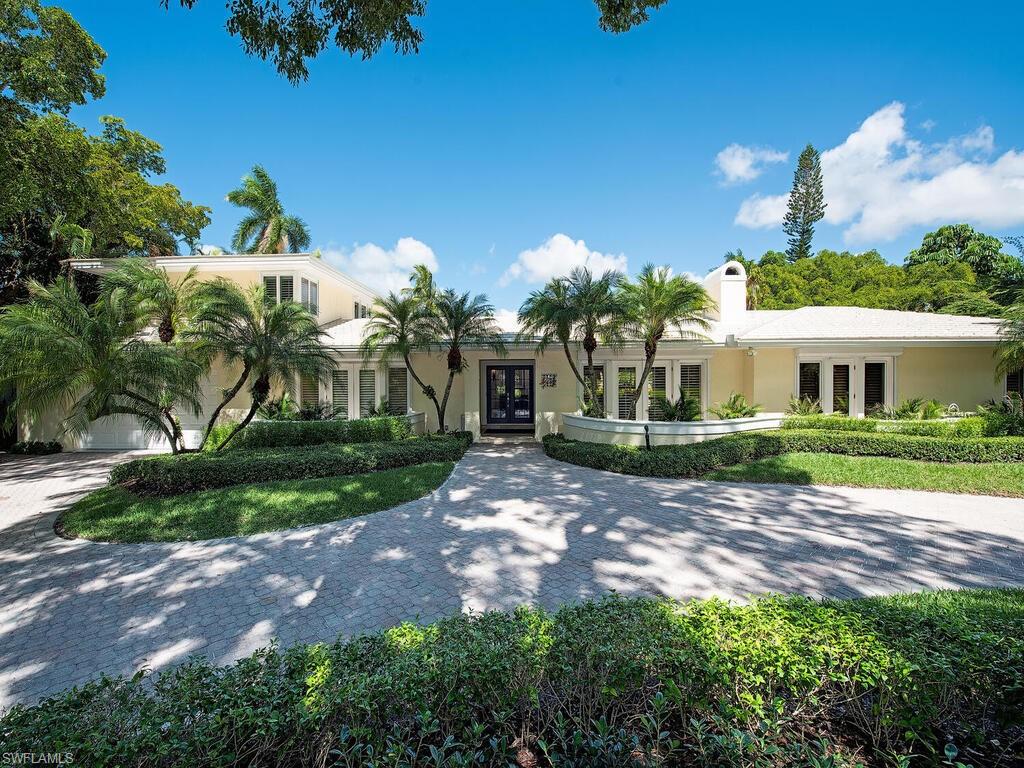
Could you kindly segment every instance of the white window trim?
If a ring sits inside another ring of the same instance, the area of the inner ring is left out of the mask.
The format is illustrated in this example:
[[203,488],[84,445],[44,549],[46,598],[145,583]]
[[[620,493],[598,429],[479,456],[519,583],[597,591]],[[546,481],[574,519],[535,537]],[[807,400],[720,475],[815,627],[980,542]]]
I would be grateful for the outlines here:
[[265,279],[269,277],[275,278],[276,284],[276,302],[280,303],[280,278],[283,276],[291,277],[293,281],[292,288],[293,293],[292,302],[297,300],[296,294],[297,290],[299,294],[298,299],[301,300],[301,278],[300,273],[285,270],[283,271],[272,271],[260,272],[259,285],[262,287],[265,283]]
[[[309,308],[310,299],[302,300],[302,284],[305,282],[308,287],[309,294],[312,294],[314,285],[316,288],[316,302],[313,306],[311,313],[314,317],[318,317],[320,313],[319,281],[310,277],[303,275],[298,278],[299,290],[299,301]],[[294,290],[294,282],[293,284],[293,292]]]
[[885,405],[890,406],[895,404],[896,380],[896,362],[899,352],[851,354],[838,351],[834,353],[808,352],[799,352],[795,355],[792,397],[799,397],[799,371],[801,363],[820,363],[820,404],[824,413],[829,414],[833,412],[833,385],[832,366],[836,364],[851,365],[850,388],[850,416],[861,419],[866,415],[864,407],[864,367],[866,363],[885,363]]
[[[666,367],[666,398],[674,402],[680,395],[680,374],[679,369],[681,365],[699,365],[701,384],[701,414],[703,419],[707,419],[709,412],[710,375],[709,356],[688,357],[684,356],[659,356],[653,360],[652,367]],[[594,366],[604,366],[605,382],[605,413],[618,419],[618,393],[619,369],[635,367],[638,379],[642,373],[645,361],[641,359],[624,359],[602,357],[594,359]],[[650,374],[637,401],[637,421],[648,420],[650,403],[649,391]],[[582,397],[581,388],[577,385],[580,397]],[[614,383],[610,388],[609,382]]]

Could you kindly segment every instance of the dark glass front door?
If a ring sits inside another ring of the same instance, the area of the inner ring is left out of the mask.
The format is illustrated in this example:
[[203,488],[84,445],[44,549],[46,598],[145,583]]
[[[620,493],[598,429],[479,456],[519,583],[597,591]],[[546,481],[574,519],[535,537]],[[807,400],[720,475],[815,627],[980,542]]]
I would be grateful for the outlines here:
[[502,365],[486,366],[487,424],[532,424],[534,419],[532,366]]

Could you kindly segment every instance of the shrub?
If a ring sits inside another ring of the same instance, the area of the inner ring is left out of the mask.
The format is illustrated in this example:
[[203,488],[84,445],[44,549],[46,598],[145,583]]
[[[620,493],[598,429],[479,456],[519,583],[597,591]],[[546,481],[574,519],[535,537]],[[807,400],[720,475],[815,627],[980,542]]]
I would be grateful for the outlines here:
[[758,404],[749,404],[743,394],[733,392],[726,402],[718,404],[716,407],[710,409],[712,413],[720,419],[733,419],[751,417],[755,416],[762,410],[762,406]]
[[243,484],[349,475],[430,462],[457,461],[472,442],[470,432],[456,435],[428,436],[396,442],[335,444],[212,453],[197,453],[174,456],[164,455],[137,459],[115,467],[110,476],[111,484],[122,485],[139,495],[168,495]]
[[822,414],[822,409],[819,400],[811,398],[810,396],[798,397],[794,396],[790,398],[787,414],[808,416],[806,415]]
[[229,448],[233,450],[257,449],[275,447],[318,445],[336,443],[386,442],[407,439],[411,434],[408,419],[398,416],[389,416],[345,421],[341,420],[327,421],[264,421],[254,422],[236,436]]
[[262,649],[230,666],[216,667],[196,659],[153,677],[102,678],[29,707],[16,706],[0,720],[0,738],[7,753],[70,751],[76,764],[134,766],[535,765],[612,767],[670,765],[764,768],[879,765],[940,764],[948,746],[971,749],[974,765],[1015,765],[1021,756],[1021,682],[1024,678],[1024,590],[930,593],[844,602],[768,596],[739,607],[719,600],[677,602],[662,599],[610,597],[549,611],[539,608],[448,617],[428,626],[405,624],[371,635],[317,645]]
[[921,436],[940,437],[980,437],[986,434],[984,420],[979,417],[966,417],[948,421],[890,421],[871,418],[862,419],[825,415],[790,417],[785,419],[781,425],[783,429],[807,429],[858,432],[882,432]]
[[[203,451],[210,452],[216,451],[221,444],[235,428],[239,422],[231,421],[225,421],[214,426],[204,447]],[[236,441],[241,438],[244,433],[244,429],[243,432],[235,438]]]
[[961,438],[925,437],[887,433],[787,429],[779,431],[751,432],[685,445],[658,446],[650,449],[633,446],[613,445],[566,440],[562,435],[546,435],[543,441],[545,451],[550,457],[583,466],[626,474],[657,477],[698,477],[719,468],[792,452],[810,452],[873,456],[951,463],[958,462],[1024,462],[1024,439],[1010,437],[1000,438]]
[[880,405],[871,410],[869,414],[872,418],[887,420],[926,420],[939,419],[946,415],[946,407],[939,401],[934,399],[926,400],[922,398],[909,398],[897,406],[890,406]]
[[10,447],[10,452],[14,454],[33,455],[48,455],[60,453],[64,450],[61,443],[57,441],[27,441],[25,442],[16,442]]
[[989,403],[979,408],[979,412],[985,424],[985,434],[991,436],[1019,436],[1024,435],[1024,402],[1020,394],[1010,393],[1005,396],[1002,401]]
[[673,401],[661,395],[654,396],[653,399],[663,421],[676,422],[691,422],[701,420],[701,403],[698,397],[688,391],[684,391],[677,400]]

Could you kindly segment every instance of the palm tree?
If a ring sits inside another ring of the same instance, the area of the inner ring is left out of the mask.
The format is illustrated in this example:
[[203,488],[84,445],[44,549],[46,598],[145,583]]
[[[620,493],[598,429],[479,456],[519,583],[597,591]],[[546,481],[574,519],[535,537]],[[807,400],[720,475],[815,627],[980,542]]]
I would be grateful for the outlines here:
[[233,204],[251,210],[237,226],[231,245],[236,251],[250,253],[285,253],[304,250],[309,246],[311,239],[307,226],[301,218],[285,214],[277,193],[277,186],[263,167],[255,164],[250,175],[243,177],[241,187],[229,192],[226,199]]
[[637,402],[653,366],[659,343],[670,328],[674,328],[682,338],[699,340],[706,338],[691,328],[696,327],[704,331],[710,327],[704,315],[715,305],[702,286],[682,276],[672,276],[669,268],[646,264],[635,282],[625,281],[621,289],[624,311],[619,330],[625,337],[642,341],[644,345],[645,364],[635,389],[630,396],[629,419],[635,419]]
[[1002,340],[997,351],[997,376],[1002,377],[1008,374],[1024,368],[1024,303],[1008,307],[1004,312],[1001,327]]
[[[549,344],[556,342],[561,345],[572,372],[583,388],[586,404],[592,408],[597,400],[597,379],[592,357],[600,336],[614,345],[618,342],[615,320],[621,316],[622,308],[616,289],[622,279],[619,273],[609,270],[596,280],[588,267],[575,267],[568,277],[552,279],[542,290],[532,292],[520,308],[518,315],[520,326],[519,339],[536,338],[537,351],[543,352]],[[587,376],[582,375],[576,365],[569,344],[574,340],[579,341],[587,354]]]
[[158,336],[164,344],[172,342],[181,328],[185,326],[196,311],[202,295],[201,284],[196,278],[196,267],[192,268],[177,282],[170,277],[166,269],[159,268],[140,258],[120,259],[117,266],[103,277],[103,284],[107,291],[122,289],[135,294],[140,300],[144,309],[158,322]]
[[216,449],[221,451],[252,419],[276,386],[291,390],[297,377],[308,376],[322,381],[333,366],[333,361],[322,341],[323,332],[310,312],[298,302],[269,302],[261,284],[246,291],[223,278],[204,285],[201,305],[194,320],[194,327],[185,334],[209,360],[218,355],[226,365],[241,364],[241,371],[235,383],[225,391],[207,424],[200,449],[205,445],[223,408],[249,383],[251,406],[245,417]]
[[408,371],[425,396],[431,399],[441,419],[441,407],[434,387],[424,383],[413,367],[410,354],[417,349],[429,347],[431,318],[428,305],[413,295],[398,295],[390,292],[387,297],[379,299],[372,312],[370,321],[367,325],[361,348],[364,360],[379,354],[382,366],[392,359],[399,358],[403,360]]
[[128,415],[139,419],[147,433],[166,437],[174,454],[184,449],[182,432],[174,409],[185,406],[197,416],[201,413],[199,381],[205,367],[187,349],[145,341],[142,334],[151,321],[149,311],[135,295],[121,288],[108,291],[92,305],[84,304],[72,280],[60,277],[48,288],[35,281],[29,283],[30,299],[26,303],[7,307],[0,316],[0,384],[13,385],[16,392],[13,412],[22,411],[38,417],[57,409],[66,414],[61,423],[61,434],[84,435],[91,422],[102,417]]
[[467,365],[462,350],[463,345],[483,346],[502,356],[506,354],[504,342],[494,317],[494,309],[485,295],[470,296],[468,292],[460,294],[448,289],[436,294],[427,330],[437,345],[446,352],[448,376],[443,398],[438,408],[438,428],[442,433],[445,428],[445,412],[455,376],[461,373]]
[[437,290],[432,273],[425,264],[417,264],[413,268],[410,278],[410,286],[401,290],[402,294],[414,298],[429,308],[437,294]]

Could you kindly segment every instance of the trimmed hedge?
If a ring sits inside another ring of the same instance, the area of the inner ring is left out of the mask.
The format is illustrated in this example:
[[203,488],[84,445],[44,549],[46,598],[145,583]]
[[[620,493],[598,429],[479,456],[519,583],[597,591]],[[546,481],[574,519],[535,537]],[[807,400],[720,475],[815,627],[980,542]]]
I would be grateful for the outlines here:
[[404,417],[393,416],[349,420],[303,421],[254,421],[235,437],[228,449],[239,450],[311,445],[379,442],[403,440],[411,435],[409,421]]
[[781,429],[846,431],[855,432],[880,432],[933,437],[980,437],[986,434],[985,420],[980,417],[966,417],[948,421],[931,420],[901,421],[882,420],[867,418],[863,419],[825,415],[787,417],[782,424]]
[[51,455],[63,452],[63,447],[61,443],[57,441],[29,441],[27,442],[17,442],[12,445],[9,452],[13,454],[30,455]]
[[1024,438],[949,438],[913,436],[901,434],[788,429],[788,430],[744,433],[686,445],[660,446],[647,450],[637,446],[611,445],[567,440],[562,435],[546,435],[543,440],[545,452],[552,458],[583,466],[626,474],[657,477],[698,477],[719,468],[792,452],[831,453],[849,455],[877,456],[948,463],[963,462],[1024,462]]
[[473,441],[470,432],[440,436],[428,436],[393,442],[336,444],[213,453],[199,453],[174,456],[164,455],[133,460],[113,468],[110,478],[111,485],[121,485],[140,495],[168,495],[236,485],[284,480],[307,479],[356,474],[430,462],[458,461]]
[[976,590],[845,601],[768,597],[740,607],[717,600],[686,602],[613,596],[548,612],[540,608],[452,616],[428,626],[406,624],[368,636],[316,645],[266,649],[220,669],[196,658],[156,677],[103,678],[28,707],[16,706],[0,720],[0,739],[6,752],[68,752],[76,765],[235,767],[240,766],[554,766],[592,768],[667,766],[802,768],[939,764],[958,751],[974,766],[1020,765],[1024,752],[1024,590]]

